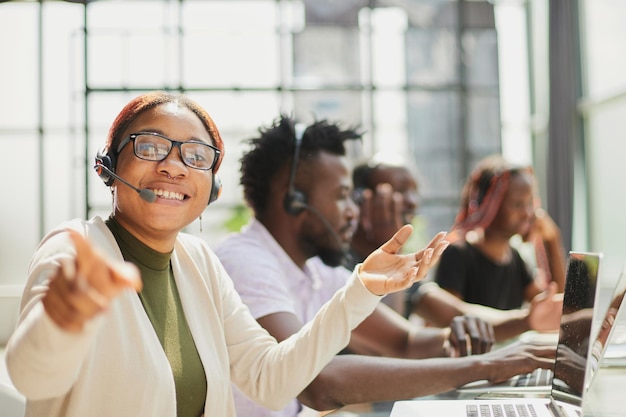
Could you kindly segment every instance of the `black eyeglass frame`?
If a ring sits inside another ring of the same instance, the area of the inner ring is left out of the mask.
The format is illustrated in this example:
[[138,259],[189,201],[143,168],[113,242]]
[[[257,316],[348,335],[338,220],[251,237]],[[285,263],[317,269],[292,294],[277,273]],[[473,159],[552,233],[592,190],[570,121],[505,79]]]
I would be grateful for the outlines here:
[[[132,141],[133,143],[133,152],[136,157],[140,159],[155,162],[161,161],[167,158],[175,146],[178,147],[182,162],[187,166],[194,169],[205,171],[212,170],[215,166],[221,154],[221,150],[210,144],[199,141],[186,141],[188,142],[177,141],[156,132],[138,132],[131,134],[118,145],[117,152],[118,155],[127,144]],[[172,144],[167,154],[161,159],[156,160],[154,159],[147,159],[138,155],[135,148],[135,139],[142,135],[146,135],[159,137],[167,140]],[[214,150],[215,154],[212,162],[208,168],[203,168],[190,165],[188,163],[182,156],[182,150],[181,146],[190,143],[201,145],[208,147]]]

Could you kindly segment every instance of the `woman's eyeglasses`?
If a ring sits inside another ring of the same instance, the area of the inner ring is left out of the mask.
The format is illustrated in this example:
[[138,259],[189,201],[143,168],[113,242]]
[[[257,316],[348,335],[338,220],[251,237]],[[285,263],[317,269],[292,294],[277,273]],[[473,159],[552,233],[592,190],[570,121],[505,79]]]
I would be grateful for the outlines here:
[[162,161],[168,156],[174,146],[178,147],[180,152],[181,158],[184,164],[189,167],[200,170],[209,170],[213,168],[218,159],[221,152],[218,148],[203,142],[190,141],[186,142],[175,141],[163,135],[152,132],[140,132],[131,134],[119,144],[117,151],[119,154],[126,144],[132,141],[135,156],[141,159],[151,161]]

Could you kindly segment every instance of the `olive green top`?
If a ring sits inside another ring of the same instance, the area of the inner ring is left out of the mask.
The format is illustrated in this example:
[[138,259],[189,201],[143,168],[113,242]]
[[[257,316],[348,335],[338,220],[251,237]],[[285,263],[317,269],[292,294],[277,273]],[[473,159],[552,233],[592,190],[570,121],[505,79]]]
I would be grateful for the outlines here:
[[135,264],[140,270],[143,283],[143,288],[139,296],[171,366],[175,382],[178,417],[198,417],[203,414],[207,391],[206,376],[184,313],[170,263],[171,253],[160,253],[145,245],[126,230],[112,216],[105,221],[114,236],[125,260]]

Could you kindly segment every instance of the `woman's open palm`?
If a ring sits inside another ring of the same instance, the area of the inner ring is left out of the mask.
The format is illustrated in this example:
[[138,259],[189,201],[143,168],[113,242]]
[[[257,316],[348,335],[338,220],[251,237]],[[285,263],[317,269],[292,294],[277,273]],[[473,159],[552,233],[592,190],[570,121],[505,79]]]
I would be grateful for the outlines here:
[[402,254],[398,253],[410,236],[413,230],[411,225],[404,225],[388,241],[369,255],[360,267],[359,276],[368,290],[377,295],[382,295],[402,290],[408,288],[415,282],[424,278],[432,265],[436,263],[449,243],[445,240],[446,232],[439,232],[424,249],[414,253]]

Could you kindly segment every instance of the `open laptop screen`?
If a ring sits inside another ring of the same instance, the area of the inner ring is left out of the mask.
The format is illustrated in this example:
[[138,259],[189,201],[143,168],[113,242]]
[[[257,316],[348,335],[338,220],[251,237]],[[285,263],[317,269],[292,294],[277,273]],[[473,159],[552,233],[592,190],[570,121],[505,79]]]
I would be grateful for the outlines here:
[[609,305],[604,316],[601,319],[600,327],[596,337],[590,348],[589,362],[587,372],[587,376],[585,380],[585,389],[588,389],[599,367],[601,361],[605,354],[609,340],[616,326],[617,317],[620,310],[622,308],[623,300],[626,294],[626,266],[621,272],[609,301]]
[[593,321],[594,304],[598,297],[598,272],[601,255],[596,253],[571,252],[569,253],[563,304],[563,315],[559,335],[552,387],[552,397],[557,400],[580,406],[584,387],[591,336],[591,328]]

